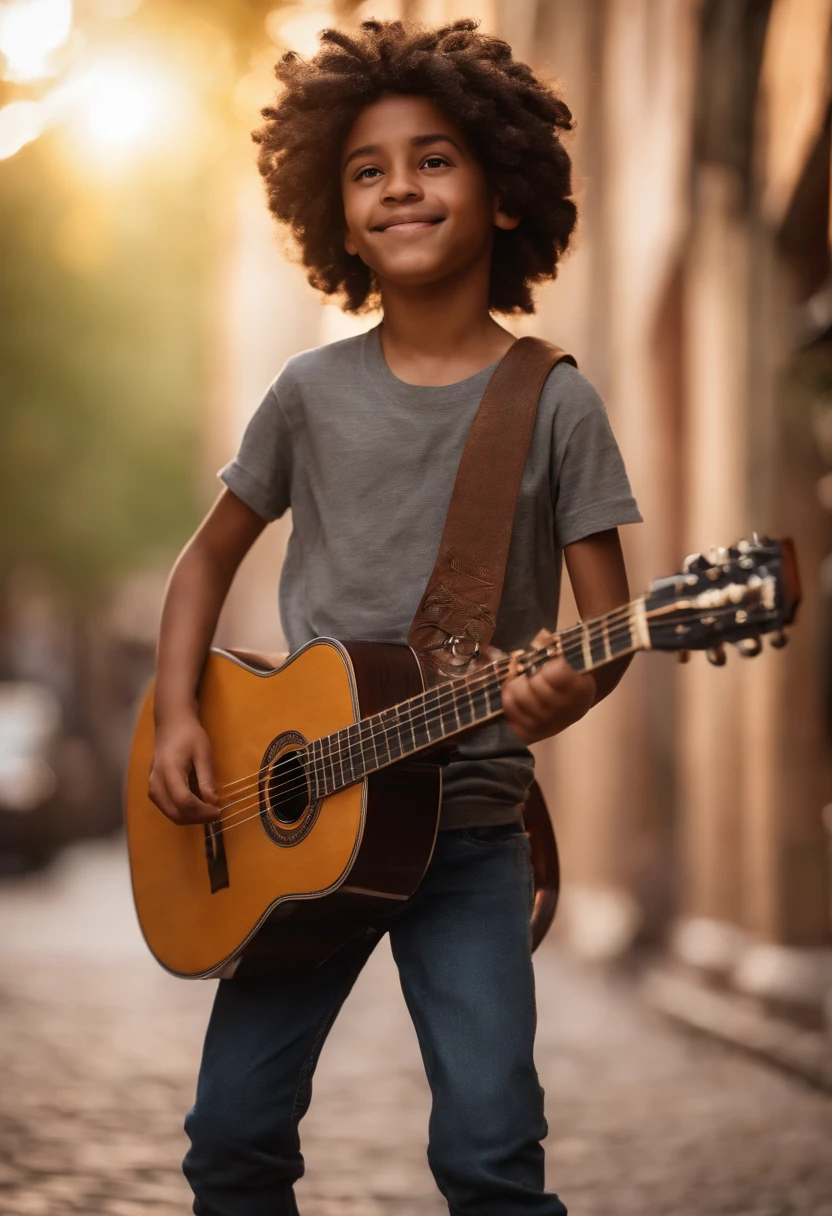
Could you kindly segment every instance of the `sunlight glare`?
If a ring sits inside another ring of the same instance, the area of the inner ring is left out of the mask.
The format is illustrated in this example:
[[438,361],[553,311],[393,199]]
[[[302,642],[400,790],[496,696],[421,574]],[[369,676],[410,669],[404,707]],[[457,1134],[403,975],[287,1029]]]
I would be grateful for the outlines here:
[[38,137],[42,130],[45,122],[43,108],[39,102],[23,100],[12,103],[0,109],[0,160],[13,156],[24,146]]
[[153,137],[171,130],[180,116],[183,100],[174,77],[149,61],[116,59],[96,64],[78,83],[77,119],[86,150],[101,158],[124,154]]
[[271,11],[266,17],[266,30],[272,40],[279,46],[291,49],[306,58],[310,58],[316,54],[320,48],[318,40],[319,31],[334,23],[330,4],[325,2],[308,4],[282,7]]
[[49,75],[49,58],[66,40],[71,31],[73,12],[72,0],[16,0],[0,7],[0,50],[6,58],[5,78],[23,83]]

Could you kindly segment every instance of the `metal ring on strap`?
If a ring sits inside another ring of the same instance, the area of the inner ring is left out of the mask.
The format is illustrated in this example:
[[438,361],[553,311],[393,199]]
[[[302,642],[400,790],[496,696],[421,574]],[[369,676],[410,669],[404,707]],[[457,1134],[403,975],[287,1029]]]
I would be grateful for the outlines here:
[[462,659],[469,661],[478,657],[480,653],[480,645],[479,641],[475,641],[473,651],[468,655],[462,654],[457,650],[457,646],[470,641],[463,635],[452,635],[442,644],[444,648],[450,648],[452,654],[455,658]]

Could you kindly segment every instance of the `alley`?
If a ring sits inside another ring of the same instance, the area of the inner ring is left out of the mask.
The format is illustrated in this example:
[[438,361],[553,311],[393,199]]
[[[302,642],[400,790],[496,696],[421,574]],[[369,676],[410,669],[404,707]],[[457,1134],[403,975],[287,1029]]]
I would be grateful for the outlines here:
[[[124,854],[118,842],[73,849],[46,875],[5,884],[0,890],[0,1208],[4,1216],[141,1216],[171,1216],[189,1211],[188,1191],[178,1168],[185,1141],[180,1123],[189,1105],[213,984],[179,982],[160,971],[146,953],[133,919]],[[625,981],[580,966],[549,943],[538,956],[539,1066],[547,1096],[549,1184],[561,1193],[574,1216],[832,1216],[832,1103],[796,1081],[704,1040],[688,1037],[643,1008]],[[403,1005],[388,950],[377,950],[322,1053],[311,1112],[303,1128],[308,1171],[297,1192],[303,1216],[436,1216],[444,1210],[424,1159],[429,1101],[415,1039]]]

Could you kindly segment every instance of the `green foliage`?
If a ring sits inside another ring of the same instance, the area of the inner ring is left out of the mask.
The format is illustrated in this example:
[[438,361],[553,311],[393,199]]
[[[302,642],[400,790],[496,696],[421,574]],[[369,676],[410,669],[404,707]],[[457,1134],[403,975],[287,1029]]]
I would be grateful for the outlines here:
[[206,385],[208,338],[204,304],[214,271],[210,225],[204,214],[204,183],[163,180],[99,197],[67,175],[45,140],[0,163],[0,298],[4,301],[0,348],[0,573],[19,559],[34,560],[48,569],[77,604],[92,603],[112,577],[139,564],[154,551],[177,547],[196,519],[197,438]]

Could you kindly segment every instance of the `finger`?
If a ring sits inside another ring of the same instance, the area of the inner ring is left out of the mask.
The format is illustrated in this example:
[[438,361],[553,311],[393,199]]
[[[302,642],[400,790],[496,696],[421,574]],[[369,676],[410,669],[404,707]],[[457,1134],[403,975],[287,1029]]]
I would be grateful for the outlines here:
[[218,818],[219,813],[216,808],[205,803],[192,791],[184,775],[179,771],[167,772],[167,786],[169,794],[180,813],[187,822],[203,822]]
[[544,663],[534,675],[529,678],[529,684],[539,691],[550,690],[564,694],[569,694],[581,678],[581,674],[577,672],[561,657],[556,657]]
[[540,736],[540,725],[537,720],[517,710],[513,706],[505,713],[505,719],[509,726],[522,741],[528,743],[536,741]]
[[162,779],[155,776],[151,781],[148,791],[150,799],[159,810],[175,823],[180,825],[185,822],[178,809],[169,795]]
[[509,723],[516,732],[536,737],[545,727],[546,722],[552,717],[552,709],[530,694],[528,689],[523,689],[520,681],[515,681],[519,688],[512,687],[503,699],[504,710]]
[[200,797],[205,804],[216,805],[217,798],[211,747],[207,735],[195,742],[193,763]]
[[508,705],[525,715],[535,717],[545,713],[550,713],[553,707],[557,707],[560,699],[546,686],[533,686],[529,679],[521,676],[511,681],[505,686],[503,694],[503,705]]
[[529,682],[531,688],[546,700],[552,711],[571,705],[577,705],[586,702],[593,704],[597,689],[594,677],[591,673],[579,673],[564,663],[563,667],[547,672],[546,668],[562,662],[562,660],[553,660],[551,664],[546,664]]

